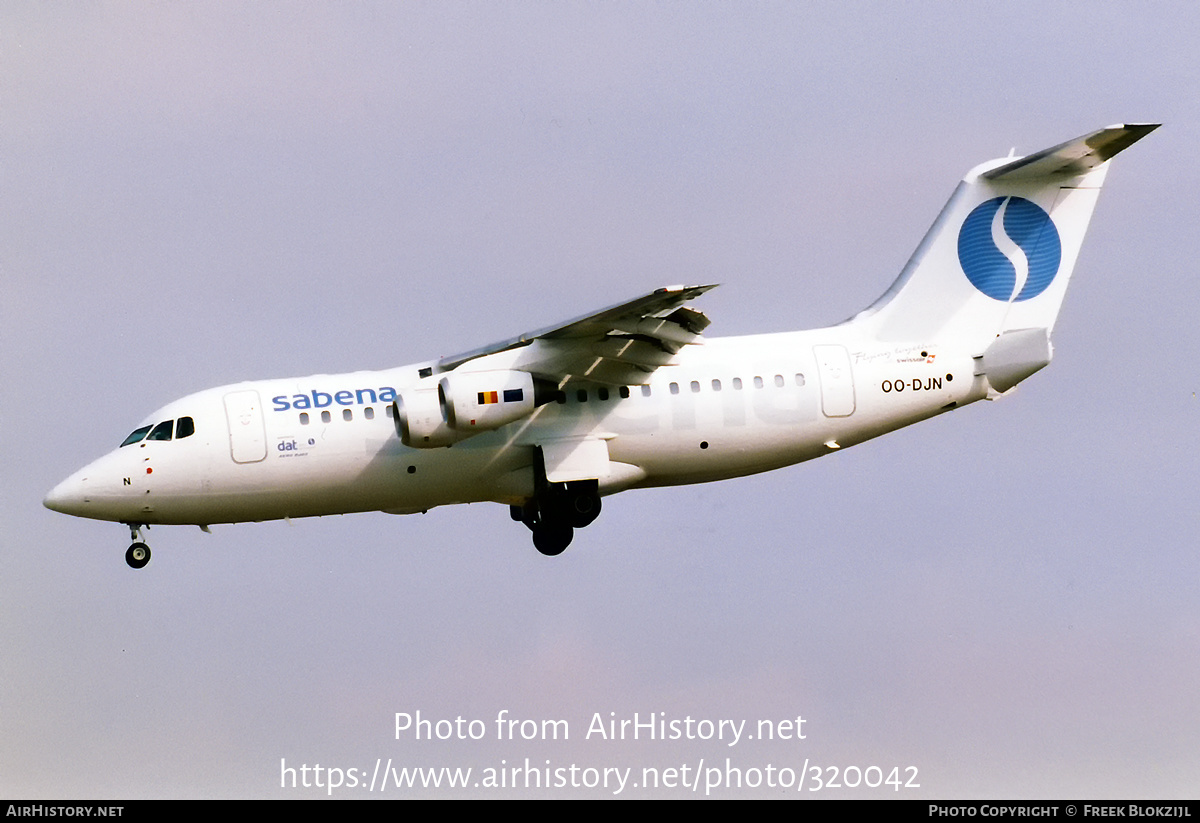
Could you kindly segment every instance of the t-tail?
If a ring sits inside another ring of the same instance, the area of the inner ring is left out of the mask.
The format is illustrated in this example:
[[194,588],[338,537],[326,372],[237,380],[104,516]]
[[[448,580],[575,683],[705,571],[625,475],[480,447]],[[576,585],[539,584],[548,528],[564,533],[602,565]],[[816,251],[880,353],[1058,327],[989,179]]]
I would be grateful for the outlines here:
[[1112,157],[1157,128],[1159,124],[1126,124],[1110,126],[1026,157],[992,160],[969,171],[892,287],[853,322],[881,342],[917,342],[970,350],[994,390],[1003,392],[1050,362],[1050,336]]

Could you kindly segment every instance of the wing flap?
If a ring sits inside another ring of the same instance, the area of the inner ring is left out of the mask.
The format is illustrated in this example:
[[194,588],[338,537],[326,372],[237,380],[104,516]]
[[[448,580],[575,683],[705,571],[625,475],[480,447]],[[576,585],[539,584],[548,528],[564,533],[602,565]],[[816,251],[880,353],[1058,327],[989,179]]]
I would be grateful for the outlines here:
[[653,370],[670,362],[678,349],[671,350],[640,337],[611,335],[592,346],[592,351],[600,357],[638,367]]

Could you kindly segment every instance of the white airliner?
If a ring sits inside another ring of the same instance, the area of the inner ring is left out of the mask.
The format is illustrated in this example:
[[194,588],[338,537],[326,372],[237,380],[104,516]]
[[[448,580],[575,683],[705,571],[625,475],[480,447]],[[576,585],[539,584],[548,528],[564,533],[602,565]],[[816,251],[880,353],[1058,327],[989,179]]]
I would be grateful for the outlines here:
[[628,489],[713,481],[771,470],[821,456],[978,400],[996,398],[1050,362],[1050,336],[1111,158],[1156,128],[1157,124],[1113,125],[1041,152],[986,162],[968,172],[896,281],[875,304],[840,325],[816,330],[711,339],[701,337],[710,319],[687,305],[714,286],[672,286],[574,320],[456,356],[387,370],[239,383],[192,394],[151,414],[115,449],[58,484],[43,501],[52,511],[127,524],[133,540],[125,561],[139,569],[151,558],[140,529],[151,524],[208,525],[370,511],[413,513],[448,504],[496,501],[530,529],[539,552],[557,555],[600,513],[601,497]]

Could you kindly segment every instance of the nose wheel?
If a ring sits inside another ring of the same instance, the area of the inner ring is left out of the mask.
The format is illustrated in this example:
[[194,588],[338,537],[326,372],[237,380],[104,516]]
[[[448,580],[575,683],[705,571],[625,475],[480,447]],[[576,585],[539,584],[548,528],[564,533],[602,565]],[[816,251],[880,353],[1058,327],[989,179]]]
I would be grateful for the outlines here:
[[126,563],[133,569],[141,569],[149,563],[151,556],[151,551],[148,545],[142,541],[141,534],[142,524],[128,524],[130,529],[130,538],[134,541],[127,550],[125,556]]
[[151,551],[147,544],[140,542],[134,542],[128,549],[125,556],[126,563],[133,569],[140,569],[147,565],[151,557]]

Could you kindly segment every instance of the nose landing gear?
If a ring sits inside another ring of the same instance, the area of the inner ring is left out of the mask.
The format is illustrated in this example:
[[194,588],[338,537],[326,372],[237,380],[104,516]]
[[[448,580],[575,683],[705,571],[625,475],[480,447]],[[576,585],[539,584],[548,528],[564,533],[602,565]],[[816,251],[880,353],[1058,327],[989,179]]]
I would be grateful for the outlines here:
[[129,547],[125,555],[126,562],[132,569],[141,569],[149,563],[151,556],[150,547],[141,540],[141,528],[146,524],[137,524],[129,523],[130,537],[134,541]]

